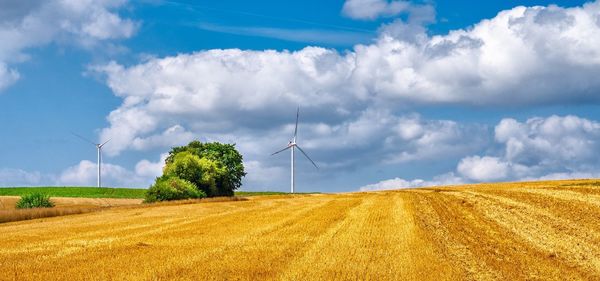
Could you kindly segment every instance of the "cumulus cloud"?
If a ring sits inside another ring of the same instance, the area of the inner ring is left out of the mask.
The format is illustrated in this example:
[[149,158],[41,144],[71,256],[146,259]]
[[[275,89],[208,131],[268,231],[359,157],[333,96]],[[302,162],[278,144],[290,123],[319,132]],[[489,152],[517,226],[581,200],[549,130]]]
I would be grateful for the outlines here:
[[72,44],[86,48],[92,47],[105,40],[127,38],[133,35],[139,25],[131,20],[120,17],[116,11],[127,3],[123,0],[109,0],[95,1],[91,0],[77,1],[35,1],[3,1],[0,13],[0,70],[0,90],[15,82],[19,77],[17,70],[8,67],[7,65],[29,60],[29,56],[25,51],[31,48],[43,46],[51,43]]
[[366,20],[373,20],[379,17],[387,17],[396,16],[404,13],[408,13],[419,21],[426,20],[431,21],[435,14],[435,9],[430,5],[423,5],[415,4],[410,1],[394,0],[390,1],[386,0],[346,0],[342,9],[342,13],[350,18]]
[[[60,184],[76,186],[91,186],[95,185],[97,178],[97,163],[86,160],[82,160],[79,164],[69,167],[60,174],[58,181]],[[128,180],[132,178],[133,174],[131,172],[120,166],[107,163],[103,163],[102,170],[103,186],[110,186],[114,183],[115,179],[124,179]]]
[[[77,164],[66,168],[62,171],[58,173],[42,173],[38,171],[27,171],[19,169],[5,168],[0,169],[0,187],[29,186],[96,186],[97,182],[97,163],[87,160],[83,160]],[[160,155],[160,159],[156,162],[145,159],[138,162],[132,170],[119,165],[108,163],[102,163],[102,186],[144,188],[153,183],[154,179],[162,174],[163,167],[168,154],[166,153]]]
[[[67,168],[59,175],[57,183],[60,185],[71,186],[95,186],[97,181],[97,167],[96,163],[86,160],[82,160],[79,164]],[[107,163],[104,163],[102,173],[102,186],[115,186],[115,184],[119,187],[129,187],[134,186],[139,183],[134,177],[135,175],[130,171],[120,166]]]
[[272,186],[274,182],[278,182],[289,178],[289,170],[286,168],[281,166],[275,167],[271,167],[264,164],[258,161],[245,161],[244,166],[247,176],[243,180],[243,188],[253,190],[272,190],[277,186]]
[[[152,162],[146,159],[139,161],[136,165],[134,170],[130,170],[119,165],[107,163],[102,164],[102,186],[127,187],[148,187],[154,180],[154,179],[162,174],[162,170],[167,154],[163,154],[158,162]],[[95,186],[97,182],[97,163],[86,160],[83,160],[76,165],[66,168],[57,178],[57,185],[78,186]]]
[[[518,105],[559,103],[598,102],[600,82],[596,77],[600,70],[600,53],[597,48],[600,44],[600,26],[590,23],[599,14],[600,1],[580,7],[567,9],[554,6],[544,7],[519,7],[501,12],[494,18],[480,22],[469,29],[452,31],[447,35],[431,36],[421,35],[419,40],[400,40],[390,35],[383,36],[376,44],[355,47],[357,65],[354,76],[359,88],[375,97],[386,100],[407,100],[420,103],[451,103],[483,105],[506,104]],[[565,17],[552,16],[548,14],[561,14]]]
[[[396,115],[387,110],[369,108],[355,115],[346,116],[346,112],[340,113],[340,117],[332,116],[331,120],[321,119],[303,120],[304,116],[311,117],[314,109],[308,108],[306,115],[302,110],[298,140],[301,146],[312,155],[322,168],[332,171],[356,167],[360,165],[378,163],[405,163],[436,158],[440,153],[449,158],[456,157],[475,151],[486,142],[485,138],[477,137],[484,128],[476,126],[459,124],[448,120],[427,120],[416,114]],[[281,165],[280,157],[269,157],[271,153],[287,144],[293,133],[294,127],[293,111],[289,112],[286,119],[265,121],[243,120],[244,116],[218,119],[214,116],[197,117],[201,112],[188,115],[172,111],[178,108],[157,107],[150,111],[127,110],[125,116],[116,118],[123,121],[103,131],[102,138],[112,138],[112,144],[104,150],[114,154],[128,149],[143,150],[149,147],[166,147],[183,144],[193,138],[209,141],[236,142],[245,159],[260,171],[273,171],[269,165]],[[129,118],[128,114],[137,114],[139,112],[150,117],[130,127],[128,122],[137,122],[138,118]],[[230,110],[219,114],[235,113],[234,107]],[[171,120],[175,120],[181,125],[171,126]],[[327,109],[316,108],[318,114]],[[163,131],[158,134],[145,134],[155,131]],[[141,128],[137,133],[134,128]],[[146,104],[141,107],[147,109]]]
[[19,169],[4,168],[0,170],[0,186],[8,187],[21,186],[37,186],[46,184],[48,180],[52,180],[52,177],[39,172],[31,172]]
[[540,177],[534,178],[527,178],[524,180],[554,180],[575,179],[587,179],[600,178],[600,171],[596,171],[598,172],[572,172],[554,173],[548,174]]
[[386,158],[387,162],[396,163],[424,160],[432,160],[437,158],[442,154],[446,159],[450,159],[456,155],[463,155],[469,151],[477,150],[486,144],[488,140],[485,136],[486,131],[484,127],[462,124],[448,120],[424,120],[420,118],[410,118],[402,117],[393,128],[398,134],[399,138],[390,138],[386,139],[386,145],[391,145],[394,147],[404,147],[399,153],[389,153]]
[[[342,155],[347,155],[349,161],[353,160],[363,163],[368,162],[373,163],[375,159],[388,164],[436,159],[441,153],[449,158],[456,155],[462,155],[468,151],[473,151],[480,147],[486,142],[485,138],[477,137],[486,130],[482,127],[466,125],[447,120],[431,120],[423,119],[419,114],[410,114],[398,116],[384,110],[372,109],[367,109],[356,118],[333,125],[322,123],[305,125],[310,137],[303,145],[311,149],[324,150],[318,154],[335,152],[338,158]],[[473,136],[469,140],[465,141],[469,136]]]
[[505,180],[568,178],[581,177],[591,177],[600,173],[600,160],[595,156],[595,152],[600,150],[600,123],[595,121],[575,116],[558,116],[554,115],[546,118],[537,117],[521,122],[511,118],[502,119],[495,128],[495,140],[502,146],[503,152],[500,156],[473,156],[462,159],[457,167],[457,171],[466,178],[477,181]]
[[[159,58],[150,58],[130,67],[116,62],[94,66],[92,70],[105,75],[107,84],[124,102],[108,116],[109,126],[101,131],[101,139],[113,138],[112,145],[105,150],[112,156],[128,150],[142,150],[179,144],[192,137],[207,141],[237,142],[247,161],[259,161],[265,168],[283,163],[268,159],[269,153],[286,144],[293,129],[293,110],[301,104],[301,139],[305,148],[318,155],[316,161],[331,169],[356,167],[360,159],[390,163],[404,163],[426,159],[441,155],[453,155],[459,159],[465,155],[473,155],[488,138],[483,129],[446,120],[425,120],[400,111],[410,105],[526,106],[531,105],[596,103],[600,101],[600,27],[597,23],[600,13],[600,1],[572,8],[554,6],[518,7],[504,11],[467,29],[454,30],[444,35],[429,36],[423,28],[399,20],[383,26],[379,37],[373,44],[357,45],[351,50],[340,52],[332,49],[309,47],[296,51],[217,49]],[[568,155],[577,160],[584,156],[575,147],[577,137],[560,144],[573,147],[560,152],[561,158],[540,160],[545,146],[537,140],[519,139],[501,141],[503,132],[498,132],[495,139],[510,150],[506,155],[487,155],[465,159],[457,173],[471,180],[501,178],[491,172],[478,173],[476,167],[486,167],[493,171],[505,169],[504,178],[526,177],[537,174]],[[540,153],[533,155],[520,153],[520,146],[529,146]],[[582,169],[574,159],[569,170]],[[577,147],[590,147],[580,142]]]
[[597,164],[598,160],[592,152],[597,151],[600,147],[598,140],[600,136],[600,123],[590,120],[571,115],[562,117],[554,115],[547,118],[532,118],[523,123],[521,123],[514,119],[503,119],[495,128],[495,140],[505,145],[505,157],[508,161],[520,163],[527,165],[558,166],[565,166],[569,168],[577,168],[582,164]]
[[152,162],[148,160],[144,159],[138,162],[135,167],[135,174],[148,179],[157,177],[162,175],[163,169],[165,165],[166,158],[168,157],[168,153],[164,153],[160,155],[160,160],[157,162]]
[[500,152],[492,155],[475,155],[462,158],[457,164],[456,173],[452,172],[435,177],[431,180],[408,180],[397,178],[383,181],[361,187],[363,191],[369,190],[390,189],[478,182],[548,180],[583,178],[600,178],[600,160],[596,156],[596,152],[600,150],[600,122],[570,115],[566,116],[558,116],[554,115],[545,118],[539,117],[531,118],[523,122],[510,118],[502,119],[495,127],[493,137],[500,147]]
[[490,181],[495,180],[502,179],[506,178],[509,168],[508,163],[504,162],[498,158],[485,156],[486,157],[473,156],[464,158],[460,161],[457,167],[457,171],[462,175],[471,180],[478,181]]
[[183,145],[189,142],[194,139],[194,134],[190,132],[185,130],[186,129],[179,125],[175,125],[168,128],[165,131],[158,135],[153,135],[146,138],[140,137],[136,137],[132,142],[132,148],[139,150],[144,150],[156,147],[163,147],[175,145]]
[[456,176],[452,173],[449,173],[441,175],[435,177],[431,180],[416,179],[412,180],[406,180],[401,178],[397,178],[386,180],[381,181],[377,183],[366,185],[359,188],[360,191],[367,191],[388,190],[408,188],[422,187],[439,186],[456,185],[464,183],[463,178]]
[[[276,51],[211,50],[162,58],[154,58],[137,65],[126,67],[115,62],[94,67],[95,71],[106,74],[108,85],[116,95],[124,99],[122,106],[112,112],[108,118],[111,126],[103,131],[103,135],[116,137],[113,155],[130,146],[137,137],[149,137],[172,126],[179,125],[190,131],[211,127],[210,131],[230,131],[235,128],[265,126],[265,119],[275,126],[282,125],[282,117],[298,104],[310,104],[309,110],[329,122],[346,120],[369,108],[392,107],[407,103],[420,104],[456,104],[501,105],[509,102],[513,105],[592,102],[599,102],[600,80],[595,78],[600,74],[600,27],[594,22],[600,12],[600,3],[591,3],[574,8],[546,7],[519,7],[501,12],[494,18],[480,22],[469,29],[451,31],[448,35],[430,36],[423,33],[419,40],[408,41],[385,31],[375,44],[356,46],[353,51],[342,53],[329,49],[310,47],[294,52]],[[197,121],[187,127],[179,120],[192,117]]]

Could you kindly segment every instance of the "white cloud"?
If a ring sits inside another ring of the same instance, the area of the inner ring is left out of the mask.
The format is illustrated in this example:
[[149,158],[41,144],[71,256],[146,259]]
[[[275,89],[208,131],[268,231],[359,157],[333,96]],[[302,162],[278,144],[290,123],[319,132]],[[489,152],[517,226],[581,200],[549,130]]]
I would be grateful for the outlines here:
[[177,146],[184,145],[188,143],[194,139],[194,133],[184,130],[186,129],[179,125],[175,125],[168,128],[163,132],[159,135],[153,135],[147,138],[137,137],[133,140],[132,145],[133,148],[139,150],[146,150],[150,148],[159,147]]
[[575,179],[594,179],[600,178],[600,171],[596,171],[598,172],[573,172],[553,173],[549,174],[536,178],[527,178],[524,180],[552,180]]
[[[476,135],[482,133],[483,128],[466,125],[461,125],[449,120],[427,120],[416,114],[397,116],[385,110],[367,109],[356,118],[345,121],[340,124],[330,125],[322,123],[304,125],[305,130],[308,131],[308,138],[303,145],[308,148],[329,151],[341,152],[335,158],[347,157],[358,162],[378,162],[371,159],[376,159],[387,164],[394,163],[405,163],[413,161],[431,160],[442,154],[449,158],[458,155],[462,155],[468,151],[474,151],[483,145],[485,140]],[[468,141],[464,140],[469,137]]]
[[[108,74],[108,84],[117,95],[125,99],[122,107],[112,112],[108,118],[112,126],[102,131],[102,136],[115,136],[112,148],[106,150],[113,154],[131,145],[133,140],[137,137],[149,135],[157,129],[164,129],[176,125],[180,125],[190,130],[196,131],[200,128],[215,133],[226,132],[246,126],[263,126],[259,123],[290,112],[286,108],[294,108],[296,104],[310,104],[314,107],[341,107],[347,101],[336,99],[336,93],[350,86],[339,85],[339,81],[350,74],[349,59],[340,56],[334,51],[318,48],[307,48],[299,52],[215,50],[161,59],[154,59],[129,69],[113,63],[97,69]],[[276,125],[282,124],[280,120],[272,123]]]
[[431,180],[413,179],[415,180],[406,180],[401,178],[397,178],[386,180],[381,181],[377,183],[373,184],[366,185],[359,188],[360,191],[392,190],[395,189],[423,187],[456,185],[464,183],[462,178],[456,176],[452,173],[448,173],[435,177]]
[[43,185],[50,177],[39,172],[31,172],[18,169],[2,168],[4,169],[0,169],[0,186],[8,187],[21,186],[32,186]]
[[334,50],[312,47],[293,52],[268,50],[264,51],[211,50],[162,58],[153,58],[128,68],[115,62],[94,67],[96,71],[106,74],[108,86],[124,100],[122,106],[112,112],[108,118],[111,125],[102,131],[102,137],[113,137],[115,144],[106,150],[114,156],[125,149],[146,149],[145,141],[177,124],[190,132],[212,135],[239,130],[262,131],[279,127],[298,103],[313,116],[318,115],[326,125],[334,127],[352,121],[362,112],[398,107],[406,103],[498,105],[510,103],[514,105],[560,103],[600,102],[600,57],[600,27],[593,21],[600,12],[600,3],[591,3],[581,7],[565,9],[557,7],[519,7],[499,13],[495,18],[483,21],[466,30],[454,30],[447,35],[430,37],[421,32],[417,41],[395,37],[394,32],[384,32],[375,44],[357,45],[353,51],[341,54]]
[[[302,122],[299,127],[299,144],[317,161],[319,166],[332,172],[366,165],[407,163],[438,159],[440,155],[444,155],[446,160],[479,150],[488,141],[485,137],[486,131],[484,127],[461,124],[446,120],[427,120],[416,114],[410,114],[398,116],[384,110],[367,109],[355,117],[330,124],[324,122],[310,123]],[[282,127],[268,128],[266,133],[256,132],[239,132],[246,135],[240,143],[254,143],[247,149],[240,147],[243,153],[248,153],[249,159],[265,161],[264,157],[250,152],[265,147],[272,149],[261,153],[265,155],[285,145],[288,139],[293,132],[293,122]],[[252,134],[262,136],[252,138]]]
[[460,161],[457,167],[457,171],[462,175],[467,178],[471,180],[478,181],[490,181],[495,180],[502,179],[506,177],[509,169],[508,164],[504,162],[498,158],[485,156],[485,157],[473,156],[464,158]]
[[149,178],[153,178],[162,175],[165,164],[166,158],[168,157],[168,153],[161,154],[159,162],[152,162],[148,160],[144,159],[138,162],[135,167],[135,174],[136,174],[142,177]]
[[0,91],[16,82],[19,78],[19,73],[13,69],[8,68],[7,66],[0,61]]
[[[102,185],[114,187],[147,187],[153,183],[154,179],[162,174],[162,170],[167,154],[162,154],[158,162],[151,162],[145,159],[138,162],[133,171],[118,165],[107,163],[102,163]],[[78,186],[95,186],[97,183],[97,163],[86,160],[82,160],[81,162],[64,170],[57,178],[57,185]]]
[[496,127],[496,140],[505,146],[505,156],[507,160],[528,165],[534,164],[538,165],[576,167],[584,163],[598,163],[594,154],[589,152],[600,150],[600,144],[598,140],[600,136],[600,123],[575,116],[568,116],[562,117],[553,115],[547,118],[529,118],[524,124],[512,119],[503,119]]
[[287,178],[289,170],[282,166],[276,167],[271,167],[263,165],[260,161],[245,161],[244,166],[247,176],[243,180],[243,184],[242,188],[245,190],[272,190],[277,187],[271,185],[275,182],[281,181]]
[[456,155],[463,155],[469,151],[477,150],[485,144],[487,140],[484,136],[486,132],[484,127],[466,125],[447,120],[423,120],[420,118],[408,118],[404,117],[393,127],[399,133],[400,137],[393,146],[398,147],[407,147],[397,154],[390,154],[385,158],[390,162],[405,162],[435,159],[442,155],[448,159]]
[[[600,1],[573,8],[547,7],[519,7],[501,12],[494,18],[480,22],[467,29],[455,30],[446,35],[430,36],[419,25],[397,21],[381,28],[381,36],[372,44],[355,46],[353,50],[344,52],[311,46],[297,51],[210,50],[161,58],[150,58],[136,65],[126,66],[113,62],[93,67],[95,71],[105,74],[107,84],[124,102],[108,116],[109,126],[102,130],[101,139],[113,138],[106,152],[113,156],[128,150],[143,150],[180,144],[191,138],[236,143],[248,161],[258,161],[265,169],[284,162],[278,158],[268,158],[269,153],[286,144],[293,128],[293,108],[301,106],[300,142],[325,168],[336,169],[355,167],[362,160],[390,163],[404,163],[448,155],[458,158],[476,153],[488,139],[485,129],[446,120],[426,120],[397,111],[413,104],[437,105],[445,104],[485,106],[596,103],[600,102],[600,27],[596,20],[600,14]],[[548,172],[550,164],[568,156],[580,160],[584,155],[580,149],[589,147],[578,138],[565,138],[558,148],[560,157],[537,161],[545,150],[543,141],[514,138],[501,143],[510,151],[505,155],[480,156],[464,162],[461,171],[473,179],[522,178]],[[502,170],[506,166],[505,174],[477,173],[472,169],[480,165]],[[525,145],[540,153],[520,154],[520,145]],[[574,159],[567,168],[574,171],[582,168]],[[496,140],[507,133],[497,132]],[[547,136],[543,140],[556,141]]]
[[[311,117],[310,108],[307,113],[301,112],[301,120],[298,139],[299,143],[319,164],[323,168],[332,171],[355,167],[369,163],[404,163],[423,160],[434,159],[441,153],[448,157],[459,157],[465,153],[474,152],[484,144],[485,140],[477,135],[483,130],[477,126],[462,125],[446,120],[426,120],[415,114],[409,115],[397,116],[386,110],[367,109],[356,116],[326,120],[305,121],[305,117]],[[256,163],[257,170],[268,170],[282,163],[281,157],[269,157],[271,153],[285,145],[293,133],[294,114],[288,114],[286,120],[257,120],[254,124],[236,116],[218,120],[213,116],[202,116],[202,113],[182,115],[162,110],[171,111],[178,108],[158,107],[151,110],[127,110],[110,114],[120,121],[113,127],[104,130],[101,139],[112,138],[111,146],[104,149],[113,155],[127,149],[144,150],[156,147],[167,147],[184,144],[193,137],[205,141],[235,142],[248,163]],[[139,118],[135,117],[138,113],[149,116],[140,123],[129,124],[129,122],[137,122]],[[178,125],[171,127],[171,120],[176,120]],[[148,134],[142,132],[153,132],[158,130],[161,134]],[[223,114],[236,112],[234,107]],[[261,112],[260,114],[270,115],[272,112]],[[319,108],[317,114],[321,115],[323,111]]]
[[[97,182],[97,167],[96,163],[86,160],[82,160],[79,164],[67,168],[58,176],[58,184],[68,186],[95,186]],[[109,163],[103,163],[102,168],[102,186],[132,187],[136,187],[141,182],[134,173],[118,165],[114,165]]]
[[389,2],[386,0],[347,0],[344,4],[342,11],[344,14],[352,18],[361,19],[374,19],[382,15],[388,16],[395,15],[407,10],[410,6],[410,1],[393,1]]
[[560,178],[586,177],[596,175],[600,172],[600,161],[594,153],[600,150],[600,123],[590,120],[571,115],[562,117],[556,115],[545,118],[530,118],[525,123],[510,118],[502,119],[495,128],[495,140],[502,145],[503,153],[499,157],[493,156],[473,156],[462,159],[457,168],[458,172],[467,178],[476,181]]
[[[598,102],[599,98],[600,80],[594,78],[600,74],[600,26],[589,22],[599,14],[600,1],[583,7],[566,9],[553,6],[528,8],[520,7],[501,12],[494,18],[480,22],[470,29],[452,31],[447,35],[429,37],[422,33],[419,38],[403,41],[388,35],[381,38],[376,44],[356,47],[357,68],[353,78],[364,91],[384,100],[405,100],[422,103],[499,104],[540,104],[589,101]],[[560,14],[565,17],[549,16],[550,12]]]
[[[570,115],[566,116],[558,116],[554,115],[546,118],[537,117],[521,122],[511,118],[502,119],[494,129],[494,138],[501,147],[500,153],[481,156],[477,155],[464,157],[458,163],[456,169],[457,175],[451,172],[434,178],[430,180],[406,180],[397,178],[361,187],[361,190],[393,189],[404,187],[414,187],[477,182],[502,181],[521,181],[567,179],[584,178],[600,178],[600,160],[595,156],[600,149],[600,122]],[[405,126],[409,133],[420,130]]]
[[347,16],[354,19],[373,20],[379,17],[387,17],[396,16],[403,13],[408,13],[420,21],[426,20],[429,21],[433,20],[435,12],[432,6],[428,5],[421,5],[415,4],[410,1],[394,0],[389,1],[387,0],[346,0],[342,9],[342,13]]
[[128,38],[136,31],[138,24],[128,19],[121,18],[116,11],[125,5],[127,1],[117,0],[108,0],[96,1],[92,0],[74,1],[63,1],[53,0],[51,1],[11,1],[3,3],[0,12],[0,61],[0,90],[15,82],[19,77],[17,70],[8,68],[7,64],[12,64],[28,60],[30,56],[26,53],[27,49],[43,46],[51,43],[72,44],[86,48],[90,48],[105,40],[111,39]]
[[[27,171],[19,169],[4,168],[0,169],[0,187],[29,186],[96,186],[97,182],[97,163],[87,160],[83,160],[77,164],[67,168],[58,174],[46,173],[42,173],[38,171]],[[112,187],[120,187],[143,188],[147,187],[154,182],[155,178],[161,175],[168,152],[160,155],[159,162],[154,162],[144,159],[138,162],[132,171],[119,165],[108,163],[102,163],[102,185]]]
[[[121,18],[118,14],[109,11],[106,6],[97,4],[97,1],[91,1],[88,3],[84,3],[82,7],[77,10],[92,13],[87,15],[91,20],[87,20],[82,23],[80,27],[77,27],[77,34],[99,40],[126,38],[132,37],[137,28],[137,24],[130,20]],[[82,5],[81,1],[76,1],[78,5]],[[93,7],[95,2],[97,7]],[[123,5],[120,2],[118,6]],[[126,1],[118,1],[123,3]],[[93,8],[89,9],[91,5]]]

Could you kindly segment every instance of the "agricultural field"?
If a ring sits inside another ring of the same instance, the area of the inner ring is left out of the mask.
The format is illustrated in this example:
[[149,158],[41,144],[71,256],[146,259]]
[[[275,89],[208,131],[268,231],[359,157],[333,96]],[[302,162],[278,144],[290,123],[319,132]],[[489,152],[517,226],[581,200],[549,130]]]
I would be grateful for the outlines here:
[[9,188],[0,188],[0,196],[21,196],[30,193],[42,193],[52,197],[66,197],[89,198],[134,198],[143,199],[146,189],[122,188],[108,188],[104,187],[100,188],[96,187],[11,187]]
[[67,280],[148,280],[398,280],[600,280],[600,180],[568,181],[492,184],[356,193],[255,196],[239,201],[213,202],[190,204],[143,205],[138,207],[115,208],[99,212],[0,224],[0,280],[60,279]]
[[[0,188],[0,196],[21,196],[27,194],[36,192],[46,194],[52,197],[64,197],[87,198],[116,198],[139,199],[143,199],[147,189],[129,188],[108,188],[104,187],[100,188],[96,187],[7,187],[5,188]],[[257,192],[245,191],[236,191],[235,196],[247,196],[270,195],[277,195],[288,194],[283,192],[279,192],[261,191]]]
[[[0,188],[0,223],[38,218],[51,217],[92,212],[115,206],[119,206],[136,205],[141,204],[145,189],[109,188],[79,187],[14,187],[12,188]],[[16,202],[23,196],[32,193],[38,193],[45,194],[51,197],[51,201],[55,204],[54,208],[15,209]]]
[[[80,187],[11,187],[9,188],[0,188],[0,223],[40,218],[86,213],[103,210],[107,208],[126,206],[138,205],[142,203],[146,189],[114,188]],[[32,193],[39,193],[49,195],[51,201],[55,204],[55,208],[15,209],[18,200],[23,196]],[[288,193],[278,192],[254,192],[240,191],[235,193],[236,197],[262,196],[269,195],[282,195]]]
[[48,208],[16,209],[16,204],[21,196],[0,196],[0,223],[38,218],[49,217],[86,213],[105,209],[117,206],[121,206],[138,205],[142,203],[142,199],[112,198],[87,198],[65,197],[52,197],[51,200],[56,207]]

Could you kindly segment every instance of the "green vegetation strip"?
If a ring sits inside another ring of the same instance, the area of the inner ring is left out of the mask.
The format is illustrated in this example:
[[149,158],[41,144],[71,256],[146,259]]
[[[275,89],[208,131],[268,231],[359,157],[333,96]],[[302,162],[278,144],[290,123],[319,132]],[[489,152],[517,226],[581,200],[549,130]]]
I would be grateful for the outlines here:
[[0,188],[0,196],[21,196],[33,193],[41,193],[53,197],[68,197],[91,198],[144,198],[145,189],[119,188],[107,188],[85,187],[14,187],[9,188]]
[[[0,196],[21,196],[34,193],[41,193],[53,197],[68,197],[91,198],[136,198],[143,199],[147,189],[121,188],[107,188],[85,187],[10,187],[8,188],[0,188]],[[285,195],[290,193],[284,192],[268,192],[270,191],[258,192],[241,191],[235,192],[235,196],[253,196],[276,195]]]
[[[254,192],[246,191],[236,191],[234,196],[254,196],[273,195],[290,195],[290,193],[286,192],[282,192],[262,191]],[[297,195],[302,194],[320,194],[320,192],[302,192],[298,193],[293,193]]]
[[263,192],[256,192],[240,191],[236,191],[235,194],[235,196],[253,196],[272,195],[283,195],[288,194],[290,193],[280,192],[271,192],[267,191]]

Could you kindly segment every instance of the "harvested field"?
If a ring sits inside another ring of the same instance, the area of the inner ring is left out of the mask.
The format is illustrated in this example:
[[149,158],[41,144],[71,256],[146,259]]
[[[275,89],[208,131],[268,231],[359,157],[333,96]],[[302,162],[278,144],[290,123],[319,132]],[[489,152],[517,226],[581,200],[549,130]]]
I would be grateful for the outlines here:
[[179,205],[163,205],[112,209],[101,212],[28,221],[0,224],[0,279],[125,280],[262,280],[566,280],[600,280],[600,181],[582,180],[523,183],[493,184],[362,193],[298,195],[292,196],[257,196],[244,201],[214,202]]
[[51,201],[56,205],[52,208],[16,209],[15,208],[16,202],[21,198],[18,196],[0,196],[0,223],[7,222],[49,217],[86,213],[99,210],[103,208],[118,206],[123,206],[138,205],[142,203],[142,199],[126,199],[104,198],[83,198],[61,197],[51,197]]
[[[141,204],[143,200],[141,199],[127,199],[105,198],[85,198],[63,197],[51,197],[51,201],[54,203],[56,208],[65,208],[80,207],[84,208],[117,206],[130,205]],[[15,203],[19,200],[20,196],[0,196],[0,210],[10,210],[15,209]]]

